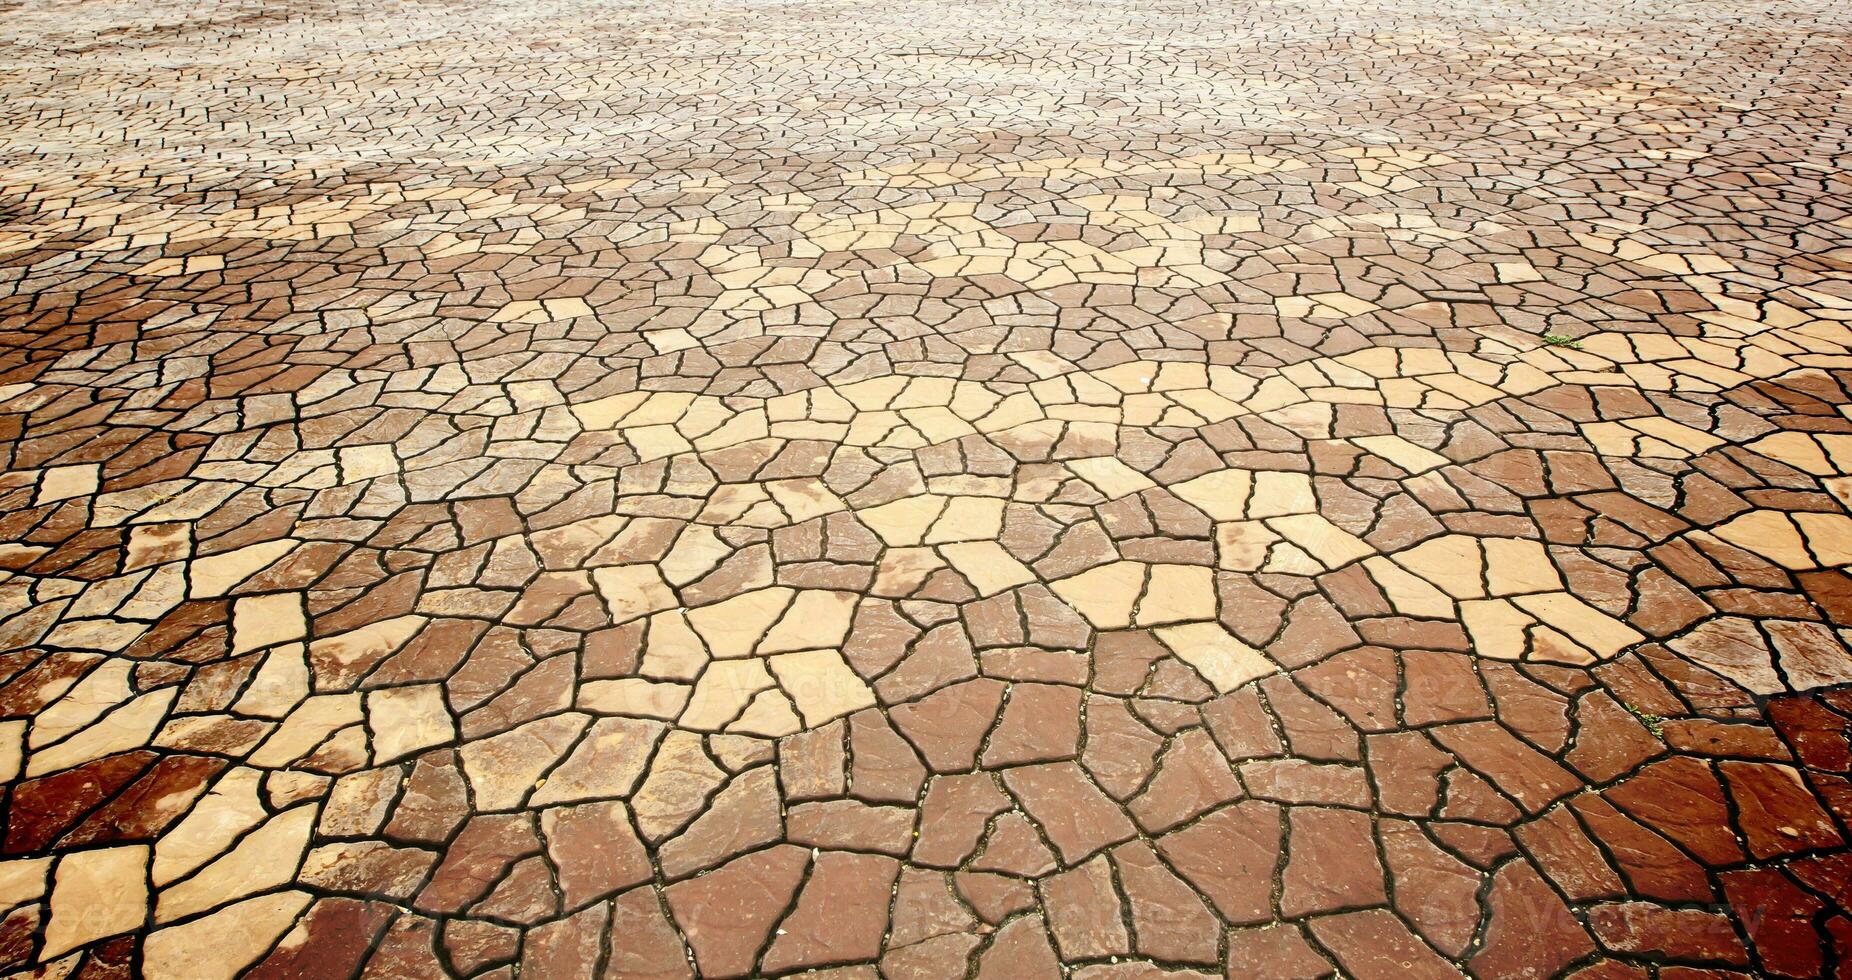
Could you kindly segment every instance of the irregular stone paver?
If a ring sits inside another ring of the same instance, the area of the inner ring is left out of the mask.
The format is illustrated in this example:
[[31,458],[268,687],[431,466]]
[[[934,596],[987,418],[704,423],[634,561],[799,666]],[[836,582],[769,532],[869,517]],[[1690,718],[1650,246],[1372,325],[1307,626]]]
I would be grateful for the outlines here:
[[70,977],[868,976],[1843,976],[1852,960],[1852,113],[1852,12],[1829,2],[1186,4],[372,4],[50,0],[0,9],[0,973]]

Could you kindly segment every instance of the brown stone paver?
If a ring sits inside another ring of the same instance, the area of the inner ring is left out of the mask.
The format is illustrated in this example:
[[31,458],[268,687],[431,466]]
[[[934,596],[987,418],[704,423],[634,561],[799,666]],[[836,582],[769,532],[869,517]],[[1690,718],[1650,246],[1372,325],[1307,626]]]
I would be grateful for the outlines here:
[[1852,8],[1822,0],[1558,3],[894,3],[408,4],[50,0],[0,6],[0,976],[103,978],[926,977],[1827,977],[1852,967]]

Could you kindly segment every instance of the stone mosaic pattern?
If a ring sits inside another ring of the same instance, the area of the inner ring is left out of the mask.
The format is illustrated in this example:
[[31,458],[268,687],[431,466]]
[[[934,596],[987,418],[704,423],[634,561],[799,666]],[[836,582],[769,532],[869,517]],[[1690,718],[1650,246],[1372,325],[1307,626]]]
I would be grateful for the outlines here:
[[1852,10],[1830,0],[1533,2],[766,2],[43,0],[0,7],[0,971],[48,977],[738,977],[830,968],[840,977],[1587,977],[1846,976],[1852,969],[1852,516]]

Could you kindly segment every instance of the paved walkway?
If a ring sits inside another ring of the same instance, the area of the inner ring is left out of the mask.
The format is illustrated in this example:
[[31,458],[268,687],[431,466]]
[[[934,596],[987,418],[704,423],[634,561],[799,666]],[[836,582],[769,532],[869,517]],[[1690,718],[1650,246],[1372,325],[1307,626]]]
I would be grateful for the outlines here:
[[1549,977],[1680,980],[1852,973],[1852,516],[1852,7],[1831,0],[1542,2],[590,0],[12,0],[0,4],[0,964],[51,979],[740,977],[831,967],[838,978]]

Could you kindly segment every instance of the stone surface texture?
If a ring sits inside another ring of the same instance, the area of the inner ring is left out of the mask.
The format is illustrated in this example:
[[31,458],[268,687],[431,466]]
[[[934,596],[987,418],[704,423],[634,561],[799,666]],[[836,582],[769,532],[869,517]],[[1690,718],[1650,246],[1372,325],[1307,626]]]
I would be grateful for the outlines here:
[[518,0],[42,0],[0,3],[0,976],[120,978],[896,977],[1803,977],[1852,976],[1852,6],[1827,0],[838,2]]

